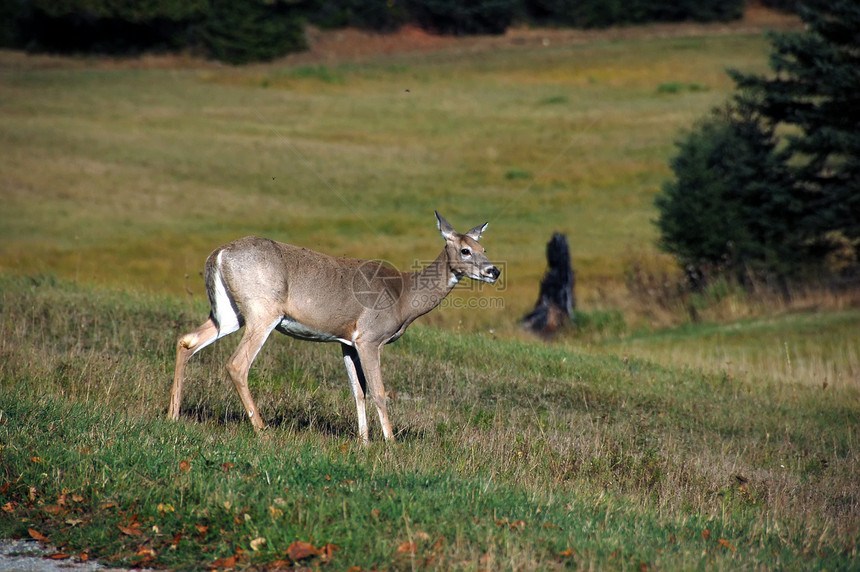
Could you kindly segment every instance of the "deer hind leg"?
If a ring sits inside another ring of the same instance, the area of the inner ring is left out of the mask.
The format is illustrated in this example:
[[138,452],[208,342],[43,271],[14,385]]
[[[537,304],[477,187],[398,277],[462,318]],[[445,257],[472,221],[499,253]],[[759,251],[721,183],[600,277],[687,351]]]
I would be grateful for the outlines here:
[[356,404],[359,436],[363,444],[369,443],[369,436],[366,417],[366,402],[365,398],[366,382],[365,376],[356,349],[348,344],[341,344],[345,364]]
[[270,334],[280,322],[279,318],[261,327],[258,322],[247,324],[242,339],[228,362],[227,369],[242,402],[244,409],[250,420],[255,430],[259,431],[265,427],[248,387],[248,375],[251,365]]
[[212,343],[220,337],[218,328],[214,320],[210,317],[206,322],[196,329],[180,337],[177,346],[176,362],[173,383],[170,395],[170,401],[168,409],[168,419],[178,420],[179,418],[182,395],[182,387],[184,382],[187,363],[191,356],[204,347]]
[[372,401],[376,407],[382,428],[384,440],[393,440],[393,434],[387,412],[386,397],[381,375],[380,358],[380,347],[375,345],[363,345],[357,344],[356,348],[359,358],[360,365],[365,375],[370,392],[370,396]]

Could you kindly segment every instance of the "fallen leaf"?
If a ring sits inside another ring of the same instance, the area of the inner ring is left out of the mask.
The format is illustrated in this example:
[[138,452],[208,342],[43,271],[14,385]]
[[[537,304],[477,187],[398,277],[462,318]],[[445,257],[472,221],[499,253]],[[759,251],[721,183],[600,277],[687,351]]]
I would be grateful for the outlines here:
[[708,540],[710,537],[711,532],[710,531],[709,529],[704,529],[702,532],[702,537],[704,540]]
[[574,549],[570,548],[560,551],[559,555],[565,557],[569,557],[574,555],[575,553]]
[[191,463],[187,460],[182,460],[184,461],[180,461],[179,466],[180,471],[185,472],[186,472],[190,471],[191,467]]
[[330,561],[333,557],[333,552],[339,550],[339,547],[331,543],[327,543],[321,550],[321,558],[326,561]]
[[228,472],[231,469],[235,467],[234,463],[226,462],[221,464],[221,468],[224,472]]
[[160,503],[157,505],[157,509],[162,517],[169,513],[175,512],[175,508],[171,504],[167,503]]
[[37,531],[31,528],[32,529],[28,529],[28,532],[31,537],[32,538],[38,541],[43,542],[49,542],[49,538],[43,535]]
[[47,555],[47,558],[54,560],[60,560],[67,559],[71,556],[70,555],[66,553],[54,553]]
[[53,515],[57,515],[61,512],[63,511],[62,507],[55,505],[52,505],[48,506],[44,506],[43,509],[46,513]]
[[14,512],[14,510],[16,505],[14,502],[10,501],[11,502],[8,502],[2,506],[2,510],[5,512],[10,513]]
[[723,538],[719,538],[717,542],[722,546],[725,548],[729,549],[731,552],[735,552],[735,547],[727,540]]
[[73,527],[83,523],[84,521],[81,519],[67,519],[66,518],[65,523]]
[[352,566],[345,571],[348,572],[362,572],[362,568],[359,566]]
[[371,510],[371,513],[373,517],[378,518],[380,517],[381,512],[379,509],[375,508]]
[[59,495],[57,499],[57,505],[65,507],[66,505],[67,494],[63,493],[63,494]]
[[510,529],[513,530],[520,529],[520,530],[524,529],[526,525],[525,521],[521,520],[518,520],[510,524]]
[[208,531],[209,527],[210,526],[197,524],[195,527],[200,534],[204,534]]
[[88,554],[84,552],[78,554],[77,558],[79,562],[87,562],[89,558]]
[[218,559],[206,567],[210,569],[225,568],[231,568],[235,567],[237,559],[234,555],[230,557]]
[[103,509],[113,508],[117,508],[118,505],[114,502],[110,501],[106,502],[105,502],[100,505],[100,509],[105,510]]
[[266,544],[266,538],[262,537],[258,537],[250,541],[250,546],[253,551],[259,551],[260,547]]
[[37,491],[36,487],[30,485],[28,493],[28,497],[30,501],[35,501]]
[[413,542],[406,541],[402,543],[397,549],[397,553],[400,554],[410,553],[413,554],[417,551],[417,545]]
[[268,507],[269,511],[272,518],[278,518],[283,516],[284,514],[283,510],[274,506],[275,505],[271,505]]
[[81,502],[84,500],[83,496],[82,496],[78,494],[73,494],[72,497],[71,497],[74,502]]
[[292,561],[296,562],[319,554],[319,550],[311,544],[300,541],[294,541],[289,546],[287,550],[287,555]]
[[419,540],[425,541],[425,542],[430,540],[430,535],[427,533],[423,531],[416,531],[414,534],[415,538]]
[[142,531],[138,528],[134,527],[129,527],[118,525],[118,528],[125,534],[131,536],[138,536],[142,535]]
[[45,461],[43,458],[36,456],[32,457],[31,456],[30,460],[35,463],[44,463]]

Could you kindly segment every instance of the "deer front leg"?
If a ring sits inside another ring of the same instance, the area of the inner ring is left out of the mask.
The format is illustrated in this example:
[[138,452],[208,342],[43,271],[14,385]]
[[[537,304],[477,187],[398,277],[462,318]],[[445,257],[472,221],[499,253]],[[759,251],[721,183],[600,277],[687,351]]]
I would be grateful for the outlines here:
[[356,405],[359,436],[363,444],[369,443],[369,436],[366,418],[366,402],[365,397],[366,381],[356,349],[348,344],[341,344],[345,364]]
[[269,335],[277,323],[276,321],[271,327],[263,328],[247,325],[243,337],[234,353],[228,362],[227,369],[242,402],[244,409],[256,431],[266,428],[248,388],[248,373],[253,362]]
[[170,401],[168,409],[168,418],[172,420],[178,420],[179,416],[182,397],[182,387],[184,382],[187,363],[191,356],[202,348],[214,341],[218,335],[218,328],[211,318],[198,328],[180,337],[177,346],[176,362],[173,383],[170,395]]
[[381,376],[380,357],[380,346],[372,344],[356,344],[356,348],[358,355],[361,368],[365,375],[369,389],[371,399],[377,410],[382,428],[383,434],[385,440],[393,440],[393,435],[390,422],[388,416],[386,402],[386,396]]

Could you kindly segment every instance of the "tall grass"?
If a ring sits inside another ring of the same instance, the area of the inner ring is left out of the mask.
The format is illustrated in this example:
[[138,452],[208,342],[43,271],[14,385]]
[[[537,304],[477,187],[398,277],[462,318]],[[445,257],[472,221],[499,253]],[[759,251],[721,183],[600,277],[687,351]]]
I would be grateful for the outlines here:
[[397,444],[386,446],[373,426],[371,447],[356,445],[355,413],[335,348],[277,337],[265,347],[252,371],[251,386],[270,431],[255,438],[224,372],[230,337],[194,357],[180,424],[164,422],[176,335],[197,322],[205,311],[199,304],[167,297],[81,288],[62,281],[3,277],[0,302],[0,402],[2,534],[24,534],[31,528],[51,538],[66,553],[87,553],[120,564],[198,566],[239,555],[241,562],[261,566],[285,559],[292,541],[337,545],[331,566],[535,569],[649,566],[667,568],[805,567],[835,569],[856,566],[858,393],[857,388],[836,384],[828,389],[741,374],[730,376],[662,366],[638,358],[594,355],[569,348],[415,327],[384,352],[383,364]]

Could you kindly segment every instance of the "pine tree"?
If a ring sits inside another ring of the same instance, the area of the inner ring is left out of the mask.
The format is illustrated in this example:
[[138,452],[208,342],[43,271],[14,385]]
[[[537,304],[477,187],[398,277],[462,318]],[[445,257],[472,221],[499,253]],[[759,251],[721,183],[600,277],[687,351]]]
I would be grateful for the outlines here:
[[803,32],[776,34],[771,37],[773,48],[769,64],[776,76],[768,77],[730,72],[741,91],[737,97],[738,102],[765,117],[785,135],[788,164],[804,205],[799,231],[810,237],[806,246],[812,254],[822,255],[847,246],[856,262],[857,246],[860,242],[860,3],[855,0],[804,0],[798,10],[807,28]]

